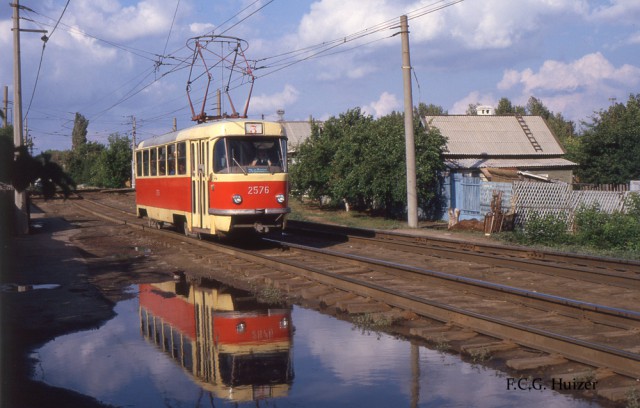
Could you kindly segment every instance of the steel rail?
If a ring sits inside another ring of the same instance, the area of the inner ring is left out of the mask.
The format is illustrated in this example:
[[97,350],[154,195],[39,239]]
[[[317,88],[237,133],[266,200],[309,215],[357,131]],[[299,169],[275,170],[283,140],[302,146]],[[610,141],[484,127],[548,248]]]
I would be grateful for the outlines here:
[[[444,322],[450,322],[486,335],[499,338],[549,353],[561,355],[571,360],[598,367],[607,368],[614,372],[634,378],[640,378],[640,354],[581,339],[475,312],[409,294],[374,283],[334,273],[288,259],[275,259],[271,256],[190,238],[191,244],[231,256],[278,270],[292,273],[362,296],[373,298],[393,306],[414,312],[420,315]],[[80,208],[110,221],[141,229],[152,233],[175,238],[178,234],[146,227],[140,223],[131,223],[119,218],[96,212],[76,204]],[[181,243],[186,238],[180,234]]]
[[249,251],[234,249],[233,255],[252,262],[259,262],[275,269],[284,270],[359,295],[372,298],[391,305],[443,322],[451,322],[489,336],[501,338],[519,344],[550,353],[560,354],[571,360],[594,366],[607,368],[615,372],[635,378],[640,378],[640,354],[638,354],[604,345],[536,328],[452,306],[399,291],[374,283],[322,270],[313,266],[301,264],[287,259],[276,259]]
[[[627,288],[640,289],[640,262],[636,261],[570,254],[548,251],[542,251],[485,243],[470,243],[440,238],[374,230],[369,230],[295,221],[288,221],[287,226],[289,230],[345,236],[349,241],[362,242],[367,244],[376,243],[398,250],[417,252],[421,254],[481,263],[488,263],[558,276]],[[591,262],[595,267],[587,266]],[[609,265],[605,269],[602,265]]]
[[394,273],[401,272],[414,274],[424,278],[434,278],[449,283],[464,285],[463,290],[481,295],[515,302],[560,313],[575,318],[586,318],[594,322],[612,325],[627,329],[640,329],[640,312],[581,301],[559,296],[535,292],[510,286],[428,269],[383,260],[324,249],[319,249],[263,237],[264,240],[299,250],[319,254],[324,257],[331,257],[336,259],[354,261],[361,264],[371,265],[378,269],[382,268],[388,273]]

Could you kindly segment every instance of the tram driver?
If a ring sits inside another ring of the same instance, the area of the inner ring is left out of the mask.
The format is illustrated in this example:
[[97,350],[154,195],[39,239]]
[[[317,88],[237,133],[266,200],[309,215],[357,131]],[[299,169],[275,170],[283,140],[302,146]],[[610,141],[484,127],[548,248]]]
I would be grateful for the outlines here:
[[266,150],[264,149],[259,149],[256,157],[253,161],[251,165],[254,166],[271,166],[272,164],[271,160],[269,158]]

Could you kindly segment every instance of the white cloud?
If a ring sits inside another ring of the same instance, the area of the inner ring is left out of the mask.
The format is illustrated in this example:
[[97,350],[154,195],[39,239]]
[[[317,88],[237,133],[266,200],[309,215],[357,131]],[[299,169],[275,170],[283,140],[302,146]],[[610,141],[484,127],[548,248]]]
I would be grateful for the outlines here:
[[322,0],[312,4],[310,11],[301,18],[296,40],[298,46],[314,45],[324,41],[333,40],[359,32],[364,29],[388,20],[390,16],[397,14],[398,10],[387,0],[371,0],[366,2],[366,7],[361,1],[349,0]]
[[601,53],[596,52],[569,63],[552,60],[545,61],[537,73],[528,68],[521,71],[509,70],[505,71],[502,81],[498,85],[498,89],[505,90],[512,88],[517,85],[523,85],[523,93],[529,94],[542,91],[567,92],[576,91],[580,89],[594,90],[600,88],[606,83],[621,87],[636,86],[640,81],[640,68],[625,63],[619,68],[614,67]]
[[215,28],[215,25],[210,23],[200,23],[196,22],[189,25],[189,29],[190,33],[194,36],[203,35],[206,33],[212,32]]
[[589,17],[593,20],[617,24],[630,24],[635,25],[640,18],[640,3],[636,0],[609,0],[609,4],[600,6],[594,8]]
[[497,102],[495,98],[492,94],[482,94],[478,91],[472,91],[467,95],[463,98],[455,102],[452,107],[449,111],[449,114],[465,114],[470,104],[475,104],[488,105],[496,107],[497,106]]
[[640,32],[636,32],[628,38],[628,44],[635,45],[640,44]]
[[544,104],[553,111],[562,113],[567,117],[577,119],[588,117],[595,111],[607,105],[609,98],[623,99],[640,84],[640,68],[626,63],[617,68],[600,53],[596,52],[568,63],[554,60],[546,60],[536,73],[530,67],[521,71],[513,70],[506,70],[502,79],[497,86],[499,90],[520,92],[520,95],[513,99],[526,100],[530,96],[536,96],[542,99]]
[[271,114],[275,113],[279,109],[283,109],[297,101],[299,97],[300,93],[293,85],[286,84],[281,92],[269,95],[265,94],[254,96],[251,99],[249,110],[256,113]]
[[554,15],[572,14],[576,15],[585,14],[584,0],[524,0],[518,1],[486,0],[475,2],[465,2],[456,7],[451,8],[444,30],[450,30],[452,36],[458,39],[462,44],[471,49],[502,48],[510,47],[531,33],[544,29],[546,17]]
[[371,115],[377,118],[387,115],[395,110],[399,110],[401,106],[400,102],[396,96],[387,92],[383,92],[378,100],[370,103],[362,108],[362,112],[368,115]]
[[115,0],[80,0],[72,3],[65,17],[64,22],[81,25],[83,27],[90,27],[92,34],[116,41],[130,41],[138,38],[162,34],[166,35],[169,31],[173,17],[175,7],[168,7],[163,0],[150,0],[142,1],[132,6],[125,7]]

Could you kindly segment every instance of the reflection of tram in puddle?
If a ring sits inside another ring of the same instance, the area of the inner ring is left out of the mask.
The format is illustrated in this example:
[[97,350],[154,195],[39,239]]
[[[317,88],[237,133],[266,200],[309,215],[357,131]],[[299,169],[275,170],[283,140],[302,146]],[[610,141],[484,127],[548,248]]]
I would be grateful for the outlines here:
[[182,281],[140,285],[140,314],[142,335],[149,341],[157,345],[190,373],[198,384],[218,397],[237,402],[287,396],[294,377],[291,352],[292,338],[291,309],[272,309],[267,305],[258,303],[250,293],[228,287],[216,282],[205,282],[197,287]]

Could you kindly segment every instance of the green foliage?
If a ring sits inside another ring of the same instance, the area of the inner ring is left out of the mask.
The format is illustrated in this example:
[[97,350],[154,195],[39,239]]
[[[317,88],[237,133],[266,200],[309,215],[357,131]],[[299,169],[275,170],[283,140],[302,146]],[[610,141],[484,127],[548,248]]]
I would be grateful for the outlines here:
[[96,184],[101,187],[114,188],[120,188],[125,186],[126,181],[130,179],[131,175],[131,164],[132,158],[131,141],[128,137],[120,135],[116,133],[109,136],[109,144],[107,148],[101,151],[97,164],[96,173]]
[[431,104],[427,105],[421,102],[418,106],[414,111],[414,116],[422,117],[427,116],[448,115],[448,112],[442,107],[437,105]]
[[572,245],[608,253],[624,253],[631,254],[640,252],[640,194],[631,194],[626,203],[626,212],[607,213],[601,210],[598,205],[580,207],[574,214],[574,231],[572,235],[567,232],[567,223],[564,218],[551,215],[542,216],[537,213],[533,214],[522,229],[514,233],[512,237],[516,242],[526,245],[533,245],[537,244],[549,246]]
[[616,212],[610,214],[601,211],[597,205],[586,207],[582,207],[576,212],[574,221],[575,227],[575,240],[577,244],[600,249],[613,249],[635,251],[640,250],[640,210],[640,201],[636,197],[631,205],[630,211],[626,213]]
[[516,240],[521,243],[527,245],[532,245],[536,244],[547,245],[561,244],[568,243],[571,238],[568,232],[568,227],[567,222],[564,217],[553,214],[542,215],[537,212],[534,212],[521,230],[516,232]]
[[13,135],[13,126],[8,126],[6,127],[0,128],[0,182],[7,183],[11,183],[11,164],[13,159],[12,155],[14,150]]
[[17,191],[24,191],[37,180],[40,180],[43,194],[46,198],[50,198],[54,196],[57,188],[61,189],[65,196],[68,196],[75,187],[74,181],[62,169],[58,164],[50,160],[50,156],[46,154],[32,157],[24,145],[14,149],[13,134],[13,127],[6,127],[0,130],[0,181],[12,184]]
[[541,101],[533,96],[529,98],[526,108],[528,114],[542,117],[547,123],[549,127],[556,136],[560,142],[567,151],[567,158],[571,160],[576,157],[576,150],[579,145],[579,140],[576,136],[575,123],[567,120],[559,113],[554,113],[547,108]]
[[606,184],[610,183],[619,184],[626,183],[631,180],[640,178],[640,116],[640,93],[629,97],[626,105],[619,103],[613,105],[607,109],[593,115],[591,123],[584,123],[587,128],[581,138],[581,145],[578,151],[580,166],[576,173],[582,182]]
[[[355,210],[377,210],[389,217],[398,217],[405,213],[406,201],[406,168],[404,138],[404,116],[399,113],[393,113],[376,120],[356,108],[326,121],[323,127],[313,126],[311,137],[301,145],[295,163],[291,169],[293,193],[299,197],[306,196],[318,202],[328,197],[334,205],[340,205],[345,201]],[[419,205],[423,208],[430,206],[437,196],[438,186],[437,172],[444,168],[442,153],[446,140],[435,130],[427,132],[416,117],[414,124],[418,196]]]
[[102,144],[95,142],[88,142],[78,146],[77,148],[68,152],[65,165],[68,172],[75,181],[79,184],[84,184],[98,186],[100,183],[99,169],[97,165],[105,148]]
[[89,122],[84,116],[76,112],[74,122],[74,126],[72,132],[72,150],[75,151],[80,148],[87,143],[87,130]]
[[518,105],[514,106],[508,98],[504,97],[499,100],[498,105],[495,110],[495,115],[523,115],[527,113],[524,107]]
[[69,173],[78,183],[97,187],[116,188],[124,187],[126,181],[130,179],[132,154],[131,149],[131,140],[127,137],[116,133],[109,136],[107,146],[94,142],[88,142],[79,146],[74,150],[66,152],[64,160]]
[[340,137],[340,126],[336,126],[337,118],[332,118],[324,123],[323,130],[316,123],[312,123],[311,135],[304,143],[300,145],[294,162],[290,169],[292,195],[296,196],[300,198],[304,195],[307,195],[313,199],[319,200],[324,196],[330,196],[330,191],[329,184],[331,176],[331,167],[329,166],[334,154],[334,145]]

